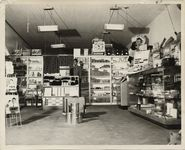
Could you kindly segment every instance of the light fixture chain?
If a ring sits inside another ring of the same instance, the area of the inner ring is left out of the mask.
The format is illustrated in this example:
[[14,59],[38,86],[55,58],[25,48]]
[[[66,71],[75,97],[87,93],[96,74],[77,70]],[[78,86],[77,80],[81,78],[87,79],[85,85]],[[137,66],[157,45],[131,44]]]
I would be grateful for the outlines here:
[[165,5],[170,19],[171,23],[173,29],[175,34],[176,34],[175,26],[174,26],[171,15],[170,14],[169,10],[167,5]]

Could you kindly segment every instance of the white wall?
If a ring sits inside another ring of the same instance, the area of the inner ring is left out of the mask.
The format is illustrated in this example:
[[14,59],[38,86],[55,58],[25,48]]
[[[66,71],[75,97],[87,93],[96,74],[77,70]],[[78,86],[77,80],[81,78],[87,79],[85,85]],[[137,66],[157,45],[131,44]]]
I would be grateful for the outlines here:
[[[150,29],[150,31],[148,35],[150,45],[151,44],[158,42],[161,43],[164,37],[167,39],[171,36],[175,38],[174,30],[173,30],[172,26],[168,13],[167,9],[165,8],[165,10],[152,21],[147,27],[151,28]],[[176,33],[181,32],[181,12],[176,5],[168,5],[168,7],[173,23],[175,27]],[[165,5],[163,6],[165,7]]]

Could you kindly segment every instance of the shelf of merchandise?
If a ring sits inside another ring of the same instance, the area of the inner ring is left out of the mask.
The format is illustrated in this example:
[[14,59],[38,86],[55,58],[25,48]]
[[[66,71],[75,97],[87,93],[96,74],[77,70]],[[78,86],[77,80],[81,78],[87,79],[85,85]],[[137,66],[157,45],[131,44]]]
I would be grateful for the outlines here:
[[[90,97],[90,103],[93,105],[98,104],[96,103],[103,104],[101,105],[108,103],[106,104],[111,104],[111,100],[112,98],[111,96],[111,57],[106,56],[102,57],[92,56],[90,58],[90,68],[89,72],[90,78]],[[96,81],[94,85],[94,83],[93,79],[95,79],[99,80],[99,82],[102,80],[109,80],[109,82],[103,83],[101,81],[101,85],[100,83],[99,86]],[[92,89],[97,87],[98,86],[101,88],[101,91]],[[106,95],[97,95],[101,92],[102,93],[110,93],[110,94]],[[95,75],[91,73],[97,73],[99,70],[101,75]],[[106,86],[106,87],[110,89],[102,89]],[[106,66],[106,67],[103,66],[107,65]]]
[[[43,83],[43,56],[22,56],[14,55],[15,63],[19,68],[16,67],[14,70],[14,74],[15,72],[17,79],[18,77],[18,83],[20,91],[19,94],[20,99],[20,103],[24,103],[25,105],[25,99],[31,95],[37,94],[37,93],[39,89],[36,89],[37,85],[37,82],[34,82],[38,80],[40,85],[44,84]],[[38,72],[41,74],[38,76],[30,76],[31,71],[32,72]],[[38,60],[38,62],[30,63],[30,60],[36,60],[34,59]],[[40,66],[40,68],[38,70],[37,68],[35,69],[31,67],[36,66],[36,67]],[[24,86],[22,86],[22,82],[24,82]],[[21,67],[22,67],[22,69],[18,69]],[[19,59],[19,61],[16,60]],[[27,107],[29,105],[28,103]],[[39,95],[40,96],[43,94]],[[28,100],[27,102],[29,103]],[[33,81],[30,81],[31,80]]]
[[[121,81],[121,77],[122,79],[123,75],[112,75],[112,71],[120,71],[121,69],[121,72],[124,71],[126,64],[127,64],[128,56],[118,56],[94,55],[90,55],[88,56],[82,56],[74,57],[78,59],[78,61],[82,61],[87,64],[86,65],[88,64],[88,66],[86,70],[88,71],[88,83],[89,87],[88,88],[89,90],[88,97],[85,95],[88,100],[87,99],[87,104],[90,105],[120,105],[121,96],[121,92],[119,87],[119,91],[113,89],[113,84],[120,85],[120,82],[112,82],[114,81],[113,78],[119,78]],[[109,98],[109,102],[93,102],[92,98],[92,93],[94,90],[92,89],[92,85],[95,86],[104,86],[102,85],[109,86],[110,88],[110,90],[96,90],[98,92],[103,91],[105,92],[110,91],[110,95],[106,96]],[[109,73],[109,75],[100,76],[100,75],[91,75],[92,65],[94,69],[95,64],[96,65],[100,66],[104,65],[108,65],[111,67],[107,68],[107,67],[108,66],[100,68],[103,70],[104,69],[108,71]],[[109,62],[92,62],[93,59],[98,60],[100,59],[105,60],[109,59]],[[117,96],[118,101],[113,100],[113,92],[114,92],[116,91],[118,95]],[[95,78],[100,79],[100,82],[94,82],[92,78]],[[116,62],[114,59],[118,59],[119,60],[124,59],[125,61]],[[109,80],[109,82],[102,83],[102,80]],[[120,66],[120,68],[116,68],[113,64],[115,64]],[[88,59],[88,61],[84,61],[84,59]]]
[[[180,127],[181,123],[181,104],[180,106],[181,100],[181,87],[180,82],[175,82],[175,76],[181,72],[181,67],[179,66],[171,66],[167,67],[153,68],[142,72],[136,73],[132,75],[129,75],[129,86],[132,87],[128,93],[129,100],[134,99],[135,99],[135,108],[133,104],[129,109],[131,112],[142,117],[168,128],[173,127]],[[141,102],[146,99],[148,102],[144,105],[151,104],[155,104],[155,107],[150,110],[148,110],[152,112],[148,113],[147,114],[147,110],[142,109],[137,109],[137,103],[139,99]],[[166,105],[172,105],[172,108],[170,108]],[[177,112],[172,114],[172,110]],[[145,93],[140,93],[143,92]]]
[[[39,83],[40,84],[42,85],[43,83],[43,56],[27,56],[27,89],[31,90],[35,90],[35,89]],[[35,85],[35,88],[30,88],[29,84],[30,85]],[[32,83],[30,79],[34,80],[35,83]],[[33,75],[30,75],[30,73],[33,73]],[[39,66],[39,69],[34,69],[37,68],[38,68]],[[38,75],[39,72],[39,77]],[[38,62],[35,62],[36,61]]]

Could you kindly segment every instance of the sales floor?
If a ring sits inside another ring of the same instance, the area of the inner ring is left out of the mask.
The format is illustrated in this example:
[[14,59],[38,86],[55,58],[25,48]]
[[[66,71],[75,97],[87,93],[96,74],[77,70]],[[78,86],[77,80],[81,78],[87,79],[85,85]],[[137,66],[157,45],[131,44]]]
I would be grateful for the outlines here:
[[121,109],[117,106],[89,106],[87,109],[86,115],[82,123],[75,126],[70,126],[65,123],[65,118],[62,114],[62,110],[58,109],[43,111],[38,108],[23,108],[21,112],[22,113],[23,127],[6,127],[6,145],[17,145],[21,144],[26,145],[105,145],[133,145],[137,144],[148,145],[155,144],[160,145],[167,144],[169,140],[167,140],[170,130],[166,129],[134,115],[126,110]]

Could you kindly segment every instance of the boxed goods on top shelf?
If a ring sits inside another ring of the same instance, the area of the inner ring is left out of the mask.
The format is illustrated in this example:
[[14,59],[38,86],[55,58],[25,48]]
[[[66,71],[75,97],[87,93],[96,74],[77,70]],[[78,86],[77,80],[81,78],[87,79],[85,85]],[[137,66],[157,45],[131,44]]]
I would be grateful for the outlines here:
[[110,61],[111,60],[105,59],[96,59],[92,58],[91,61],[93,63],[109,63]]
[[62,86],[70,85],[72,86],[73,84],[74,86],[79,84],[79,83],[78,79],[79,80],[77,76],[71,76],[63,77],[58,74],[59,75],[55,74],[57,75],[51,75],[48,74],[44,75],[44,85],[47,86],[53,85],[54,86],[59,86],[64,85]]

